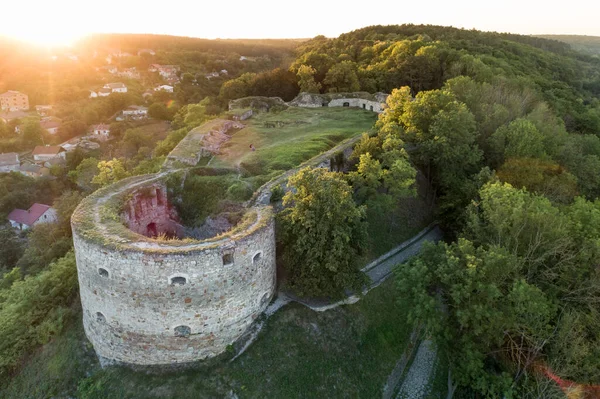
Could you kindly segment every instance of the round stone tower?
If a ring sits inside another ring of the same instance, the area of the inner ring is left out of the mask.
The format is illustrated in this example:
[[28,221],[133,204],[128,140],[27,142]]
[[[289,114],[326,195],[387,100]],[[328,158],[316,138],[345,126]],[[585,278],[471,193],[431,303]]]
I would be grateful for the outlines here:
[[241,337],[257,316],[264,311],[275,291],[275,242],[273,217],[270,206],[258,206],[247,209],[241,221],[227,233],[206,240],[174,239],[181,227],[167,197],[167,188],[163,182],[168,173],[129,178],[100,190],[84,200],[73,214],[72,224],[85,331],[101,361],[140,365],[163,365],[196,361],[216,356]]

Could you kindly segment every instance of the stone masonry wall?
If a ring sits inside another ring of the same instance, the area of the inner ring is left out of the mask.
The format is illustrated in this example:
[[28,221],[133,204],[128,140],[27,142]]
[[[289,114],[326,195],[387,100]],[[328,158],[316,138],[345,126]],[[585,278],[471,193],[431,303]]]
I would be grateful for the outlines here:
[[130,230],[148,237],[154,237],[163,234],[172,237],[182,237],[183,232],[183,228],[178,221],[178,216],[175,208],[168,203],[166,183],[156,183],[135,192],[130,200],[125,204],[124,211],[121,216],[124,223]]
[[83,312],[83,321],[86,334],[100,358],[136,365],[159,365],[190,362],[216,356],[239,338],[268,304],[275,291],[275,247],[274,224],[272,219],[238,240],[227,239],[206,247],[173,249],[168,253],[139,249],[114,250],[83,238],[74,230],[74,243]]

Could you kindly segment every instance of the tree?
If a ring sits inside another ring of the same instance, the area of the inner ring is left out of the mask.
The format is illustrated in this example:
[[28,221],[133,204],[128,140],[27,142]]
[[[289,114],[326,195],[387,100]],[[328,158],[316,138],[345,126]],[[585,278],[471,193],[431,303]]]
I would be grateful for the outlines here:
[[125,170],[120,160],[113,158],[112,160],[106,161],[100,161],[98,164],[98,174],[92,179],[92,183],[101,186],[105,186],[111,184],[131,175]]
[[562,203],[569,203],[577,194],[577,179],[557,163],[550,161],[546,161],[534,158],[510,158],[497,171],[497,176],[501,181],[509,183],[513,186],[519,188],[525,187],[529,191],[544,195],[554,201]]
[[150,105],[148,109],[148,115],[152,118],[162,120],[170,120],[174,117],[173,116],[165,104],[156,102]]
[[87,158],[80,162],[76,169],[69,172],[68,175],[69,179],[80,187],[84,190],[89,192],[95,190],[98,186],[93,182],[93,178],[97,175],[99,171],[98,166],[98,159],[91,157],[93,158]]
[[43,144],[43,130],[37,120],[30,118],[24,124],[22,128],[22,139],[23,143],[29,146],[33,146]]
[[310,66],[306,65],[301,65],[298,70],[297,75],[299,80],[298,84],[301,92],[315,93],[319,93],[321,88],[321,84],[316,82],[314,78],[316,70]]
[[[451,379],[449,398],[457,385],[467,387],[488,397],[500,397],[510,394],[514,389],[513,382],[519,379],[527,368],[531,368],[553,332],[550,322],[556,314],[556,308],[550,299],[536,286],[528,284],[522,277],[523,261],[500,246],[478,247],[468,240],[460,239],[456,244],[425,244],[420,255],[397,267],[395,271],[400,303],[405,309],[409,309],[409,319],[412,324],[422,324],[448,362]],[[501,372],[511,361],[514,366],[515,374]]]
[[327,87],[329,92],[354,92],[360,90],[360,85],[357,73],[357,67],[355,63],[351,61],[343,61],[337,64],[336,64],[329,69],[323,82]]
[[282,230],[283,258],[285,267],[289,274],[289,285],[301,295],[342,297],[345,289],[361,290],[366,278],[359,269],[358,257],[363,250],[365,239],[365,208],[356,206],[352,198],[352,189],[339,173],[331,172],[321,168],[314,169],[304,168],[288,179],[288,187],[292,188],[284,195],[283,204],[288,207],[278,216]]
[[22,256],[24,249],[24,244],[17,236],[14,229],[9,226],[0,227],[0,239],[3,244],[0,248],[0,275],[13,268],[18,260]]
[[492,135],[491,140],[494,155],[493,164],[501,164],[505,158],[518,158],[526,157],[543,159],[548,157],[544,147],[544,136],[537,128],[533,122],[523,119],[518,119],[513,121],[507,126],[502,126]]
[[251,90],[253,82],[257,75],[253,73],[245,73],[238,78],[229,80],[222,85],[220,91],[220,97],[227,101],[234,99],[245,97],[250,95]]

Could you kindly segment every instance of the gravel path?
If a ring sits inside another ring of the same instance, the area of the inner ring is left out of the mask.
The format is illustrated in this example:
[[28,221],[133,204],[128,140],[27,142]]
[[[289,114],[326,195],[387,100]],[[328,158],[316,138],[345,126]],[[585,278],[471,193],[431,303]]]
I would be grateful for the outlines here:
[[[394,266],[407,260],[417,254],[418,254],[424,242],[428,241],[437,242],[442,238],[443,234],[437,225],[434,224],[429,226],[410,239],[401,244],[372,262],[362,269],[371,279],[371,284],[363,290],[363,296],[372,289],[378,286],[389,277],[391,276]],[[356,302],[361,298],[357,295],[349,295],[344,299],[334,303],[320,300],[299,298],[289,293],[279,292],[278,297],[286,298],[286,300],[300,303],[315,311],[326,311],[337,307],[341,305],[352,304]]]
[[362,270],[371,278],[373,286],[377,286],[388,277],[392,273],[393,267],[401,263],[418,254],[424,242],[429,241],[436,242],[442,239],[442,232],[438,226],[429,226],[412,238],[406,241],[395,248],[369,264]]
[[429,381],[433,373],[437,354],[435,348],[430,340],[424,340],[420,345],[414,360],[402,384],[396,399],[421,399],[425,398],[429,391]]

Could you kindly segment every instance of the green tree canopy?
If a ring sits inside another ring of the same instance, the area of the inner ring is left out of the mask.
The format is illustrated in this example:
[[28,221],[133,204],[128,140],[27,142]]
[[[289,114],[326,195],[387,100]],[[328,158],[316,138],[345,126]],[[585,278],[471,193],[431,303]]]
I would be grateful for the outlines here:
[[279,219],[282,230],[283,255],[284,263],[288,273],[290,286],[302,295],[341,297],[346,289],[361,290],[366,278],[359,269],[358,257],[363,249],[365,240],[365,208],[356,206],[352,197],[352,189],[339,173],[331,172],[321,168],[313,169],[305,168],[289,178],[288,185],[291,189],[284,196],[283,203],[287,208],[280,214]]

